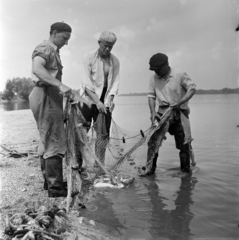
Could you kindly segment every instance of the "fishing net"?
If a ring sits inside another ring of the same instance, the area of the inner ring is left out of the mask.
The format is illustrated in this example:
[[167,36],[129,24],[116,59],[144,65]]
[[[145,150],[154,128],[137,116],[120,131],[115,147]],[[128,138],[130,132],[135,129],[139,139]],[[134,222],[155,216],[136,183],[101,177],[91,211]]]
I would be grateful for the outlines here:
[[169,119],[171,115],[171,109],[165,113],[158,124],[144,131],[140,130],[137,132],[133,132],[123,129],[114,122],[113,118],[111,124],[110,135],[107,133],[105,121],[105,114],[99,113],[97,120],[92,125],[90,129],[85,128],[84,125],[85,120],[80,110],[76,104],[72,105],[68,105],[68,115],[75,119],[68,124],[69,128],[73,130],[68,135],[69,143],[68,146],[69,152],[75,152],[72,157],[74,158],[81,157],[86,170],[93,177],[103,173],[111,176],[124,175],[135,177],[139,172],[139,168],[146,167],[145,171],[151,167],[152,161],[163,141],[169,125]]

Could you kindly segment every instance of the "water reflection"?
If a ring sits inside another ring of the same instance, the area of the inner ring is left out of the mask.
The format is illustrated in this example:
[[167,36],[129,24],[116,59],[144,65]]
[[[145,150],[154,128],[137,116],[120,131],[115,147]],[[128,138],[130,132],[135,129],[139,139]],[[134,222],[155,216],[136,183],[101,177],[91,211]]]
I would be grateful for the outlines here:
[[89,192],[88,197],[90,200],[87,205],[87,211],[80,213],[82,214],[90,219],[92,218],[96,221],[106,225],[110,225],[110,226],[115,228],[116,229],[121,228],[125,228],[125,226],[121,225],[121,224],[117,217],[114,213],[113,208],[113,203],[112,201],[108,201],[107,194],[108,196],[108,191],[111,191],[111,189],[94,189],[94,188]]
[[[167,239],[175,240],[175,239],[179,240],[181,239],[185,240],[190,239],[194,236],[190,229],[190,223],[194,216],[194,215],[191,211],[191,207],[194,202],[192,198],[192,192],[197,182],[196,178],[190,175],[184,178],[179,179],[181,182],[179,188],[173,195],[175,198],[174,202],[174,206],[169,211],[167,206],[165,210],[164,208],[165,204],[163,204],[162,199],[162,192],[160,189],[158,180],[152,181],[150,185],[148,194],[151,196],[152,208],[152,228],[150,229],[150,233],[153,239],[158,239],[159,237],[163,237]],[[159,192],[158,196],[154,193]]]
[[11,111],[16,110],[29,109],[29,102],[27,101],[16,101],[12,102],[0,102],[0,111]]
[[177,192],[177,197],[175,201],[176,208],[170,212],[170,213],[172,220],[172,225],[173,233],[174,233],[171,237],[171,239],[183,239],[185,240],[190,239],[194,236],[191,232],[190,225],[191,220],[193,219],[194,215],[191,211],[191,206],[192,206],[194,202],[192,198],[192,191],[197,183],[197,179],[195,177],[189,176],[181,179],[181,184],[179,189]]
[[[142,239],[151,240],[162,239],[178,240],[182,239],[185,240],[190,239],[194,236],[190,228],[190,223],[194,216],[191,208],[194,202],[192,197],[194,188],[197,182],[196,178],[192,176],[181,178],[168,179],[165,181],[166,185],[164,185],[162,179],[157,179],[157,176],[153,176],[146,178],[139,178],[129,189],[97,189],[92,192],[92,197],[89,201],[88,211],[84,215],[87,217],[91,217],[105,224],[118,227],[123,236],[129,239]],[[178,185],[180,187],[175,187],[175,181]]]

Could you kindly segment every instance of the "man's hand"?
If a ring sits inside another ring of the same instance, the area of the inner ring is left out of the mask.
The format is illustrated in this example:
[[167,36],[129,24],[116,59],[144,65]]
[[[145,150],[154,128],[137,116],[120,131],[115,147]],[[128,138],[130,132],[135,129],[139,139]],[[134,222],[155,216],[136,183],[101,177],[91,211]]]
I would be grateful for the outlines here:
[[115,106],[116,105],[112,102],[109,107],[109,111],[112,112],[113,112]]
[[191,89],[187,90],[186,94],[182,97],[183,98],[179,100],[181,101],[176,102],[171,104],[170,107],[172,107],[174,109],[180,108],[181,105],[190,100],[195,93],[197,91],[194,89]]
[[72,93],[72,89],[62,83],[60,83],[59,88],[61,94],[65,97],[70,97]]
[[81,96],[79,90],[72,90],[72,94],[71,94],[70,98],[72,102],[72,104],[77,103],[82,103],[82,105],[85,101],[86,102],[84,98],[82,97]]
[[112,96],[109,96],[109,110],[111,113],[114,109],[115,105],[113,101],[114,99],[114,95],[110,95]]
[[160,121],[160,117],[158,113],[154,112],[152,114],[151,112],[151,117],[150,118],[153,126],[155,123],[155,121]]
[[96,106],[99,112],[107,114],[105,113],[107,113],[105,105],[99,100],[96,104]]
[[180,108],[180,107],[182,103],[180,102],[176,102],[171,104],[170,103],[170,107],[173,109],[177,109]]

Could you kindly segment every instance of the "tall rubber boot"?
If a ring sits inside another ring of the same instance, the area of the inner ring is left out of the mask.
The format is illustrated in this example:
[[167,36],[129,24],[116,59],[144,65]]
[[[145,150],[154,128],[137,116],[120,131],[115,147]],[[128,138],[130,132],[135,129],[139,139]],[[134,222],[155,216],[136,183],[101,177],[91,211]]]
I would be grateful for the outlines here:
[[190,167],[190,155],[189,151],[180,151],[179,155],[180,159],[181,171],[186,173],[190,173],[191,172]]
[[82,155],[80,150],[81,148],[81,146],[80,146],[82,143],[79,138],[78,135],[78,133],[77,135],[75,131],[75,147],[74,145],[75,150],[76,158],[79,165],[79,169],[81,169],[78,171],[82,171],[81,170],[83,163]]
[[48,186],[46,178],[46,171],[45,164],[45,160],[42,155],[41,157],[40,155],[40,161],[41,169],[44,181],[44,185],[43,186],[44,190],[48,190]]
[[46,177],[48,185],[48,196],[51,197],[55,198],[56,197],[66,197],[67,195],[67,191],[65,187],[64,188],[63,178],[62,159],[62,158],[58,156],[55,156],[45,159],[46,175]]
[[153,159],[152,167],[151,168],[147,173],[147,175],[149,175],[154,174],[157,167],[157,163],[158,153],[156,153]]

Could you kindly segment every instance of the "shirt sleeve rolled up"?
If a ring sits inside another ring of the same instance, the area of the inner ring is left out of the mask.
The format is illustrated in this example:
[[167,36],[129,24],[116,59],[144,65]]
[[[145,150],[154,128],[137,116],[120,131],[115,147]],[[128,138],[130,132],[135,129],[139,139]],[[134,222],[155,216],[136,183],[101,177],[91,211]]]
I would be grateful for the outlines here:
[[196,85],[188,75],[185,71],[182,75],[181,80],[181,86],[188,91],[189,90],[194,89],[192,90],[196,90]]

